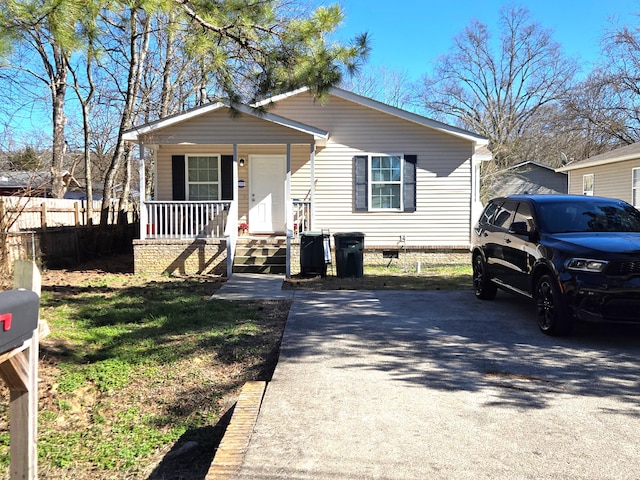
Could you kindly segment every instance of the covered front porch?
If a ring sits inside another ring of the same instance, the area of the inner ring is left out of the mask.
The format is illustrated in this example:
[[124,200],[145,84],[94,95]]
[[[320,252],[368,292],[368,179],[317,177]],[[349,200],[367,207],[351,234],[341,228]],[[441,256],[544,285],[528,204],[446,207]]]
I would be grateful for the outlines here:
[[[281,237],[286,241],[286,276],[291,275],[291,240],[304,231],[313,229],[315,214],[315,152],[326,145],[328,132],[268,113],[257,114],[251,109],[240,107],[240,115],[231,115],[228,105],[216,104],[199,108],[188,114],[161,120],[127,132],[125,139],[138,146],[139,154],[140,185],[146,185],[145,158],[152,155],[154,168],[153,198],[141,199],[139,240],[134,241],[135,272],[150,271],[154,273],[203,273],[216,265],[219,271],[220,259],[224,259],[226,276],[232,276],[238,238],[243,235]],[[199,258],[193,267],[183,257],[188,254]]]
[[237,201],[148,201],[141,204],[140,240],[134,240],[134,250],[136,258],[136,271],[152,271],[156,273],[180,274],[213,272],[223,273],[229,278],[235,271],[244,271],[246,264],[256,265],[253,271],[273,273],[268,250],[286,251],[285,274],[289,277],[298,266],[291,262],[297,258],[297,252],[291,250],[297,243],[300,233],[313,229],[312,202],[292,199],[287,202],[286,232],[262,233],[250,233],[247,223],[239,221]]

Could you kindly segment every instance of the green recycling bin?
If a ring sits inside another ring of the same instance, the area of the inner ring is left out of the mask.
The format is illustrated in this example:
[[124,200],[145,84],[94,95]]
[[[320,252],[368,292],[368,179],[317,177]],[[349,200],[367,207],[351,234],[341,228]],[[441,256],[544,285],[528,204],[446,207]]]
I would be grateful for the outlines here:
[[325,278],[327,269],[327,265],[325,253],[325,242],[328,242],[329,234],[309,232],[303,232],[300,236],[300,270],[303,275],[319,275]]
[[334,234],[337,277],[344,278],[352,277],[359,278],[363,278],[363,266],[364,234],[360,232],[350,232],[348,233],[338,233]]

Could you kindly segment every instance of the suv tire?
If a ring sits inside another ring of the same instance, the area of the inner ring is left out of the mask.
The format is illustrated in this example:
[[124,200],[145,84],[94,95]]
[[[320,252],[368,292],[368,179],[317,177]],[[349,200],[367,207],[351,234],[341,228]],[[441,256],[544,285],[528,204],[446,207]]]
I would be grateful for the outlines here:
[[551,275],[545,274],[540,277],[536,283],[535,292],[536,313],[538,325],[541,331],[546,334],[555,336],[566,335],[571,333],[572,323],[555,280]]
[[497,291],[497,286],[490,281],[485,262],[480,254],[476,254],[473,259],[472,267],[473,269],[473,285],[475,296],[480,299],[486,300],[490,300],[495,298]]

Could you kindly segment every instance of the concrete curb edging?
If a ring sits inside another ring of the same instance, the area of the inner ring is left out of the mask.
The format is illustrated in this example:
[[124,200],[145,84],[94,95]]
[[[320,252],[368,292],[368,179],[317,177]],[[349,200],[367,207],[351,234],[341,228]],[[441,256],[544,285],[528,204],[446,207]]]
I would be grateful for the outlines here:
[[263,381],[249,381],[243,385],[233,412],[232,417],[216,452],[212,463],[204,480],[231,480],[238,475],[259,413],[266,388],[267,382]]

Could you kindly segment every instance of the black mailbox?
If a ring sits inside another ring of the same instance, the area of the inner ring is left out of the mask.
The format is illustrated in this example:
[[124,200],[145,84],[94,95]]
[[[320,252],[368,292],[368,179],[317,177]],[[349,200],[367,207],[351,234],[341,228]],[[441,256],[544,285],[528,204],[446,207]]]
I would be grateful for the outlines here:
[[0,292],[0,353],[6,352],[23,344],[24,341],[32,337],[34,329],[38,328],[39,308],[39,296],[33,291],[20,289]]

